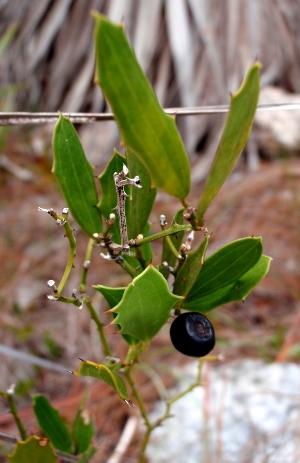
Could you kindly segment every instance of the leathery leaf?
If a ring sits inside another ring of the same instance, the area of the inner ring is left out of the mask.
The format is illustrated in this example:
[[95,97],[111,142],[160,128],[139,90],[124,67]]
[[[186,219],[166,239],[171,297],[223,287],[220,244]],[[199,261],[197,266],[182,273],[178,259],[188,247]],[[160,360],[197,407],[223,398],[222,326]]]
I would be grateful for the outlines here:
[[155,269],[151,264],[146,269],[129,284],[125,290],[122,300],[111,311],[118,314],[113,323],[120,325],[120,332],[123,334],[128,334],[141,341],[149,342],[158,332],[167,321],[170,315],[171,310],[182,298],[173,294],[170,292],[166,281],[159,271]]
[[217,251],[205,260],[202,268],[192,287],[181,305],[183,308],[192,307],[194,303],[200,307],[200,300],[208,299],[206,300],[214,299],[216,294],[224,288],[228,288],[235,284],[241,277],[257,264],[262,255],[263,248],[261,237],[250,237],[240,239],[232,242],[224,246]]
[[[93,288],[100,292],[105,298],[110,307],[111,308],[115,307],[121,300],[125,291],[126,288],[121,287],[119,288],[108,287],[101,285],[94,285]],[[122,336],[126,342],[130,345],[136,345],[138,342],[138,340],[129,335],[123,334],[122,335]],[[116,318],[118,314],[114,313],[113,312],[113,317]],[[118,328],[120,327],[117,324]]]
[[127,402],[131,402],[127,392],[126,386],[123,380],[117,373],[113,371],[105,365],[101,364],[97,364],[93,362],[86,360],[82,360],[80,365],[77,371],[72,373],[77,376],[87,376],[94,377],[98,379],[102,380],[115,389],[121,399]]
[[199,298],[200,295],[210,294],[236,281],[256,264],[261,257],[263,248],[261,238],[249,237],[251,238],[243,238],[232,242],[224,246],[217,251],[205,260],[201,271],[198,276],[187,297],[191,301]]
[[66,426],[57,409],[52,406],[49,401],[43,394],[38,394],[33,397],[34,412],[40,427],[46,435],[50,440],[56,449],[60,450],[67,453],[71,453],[71,436]]
[[119,127],[124,144],[130,148],[140,159],[146,167],[150,175],[153,186],[159,187],[171,195],[183,200],[188,195],[190,188],[190,168],[188,158],[178,131],[174,119],[163,111],[153,90],[143,72],[125,35],[123,26],[114,24],[101,15],[95,12],[95,27],[96,69],[96,80],[99,84],[112,109]]
[[35,436],[32,435],[24,441],[18,441],[12,455],[8,455],[8,459],[10,463],[40,462],[41,463],[56,463],[58,459],[52,444],[48,439]]
[[231,96],[230,107],[221,139],[219,143],[215,157],[209,173],[202,193],[197,207],[196,218],[202,226],[204,221],[203,217],[207,209],[231,172],[237,160],[249,137],[258,101],[260,85],[260,72],[261,64],[256,62],[250,69],[239,89]]
[[175,278],[173,290],[175,294],[184,296],[188,294],[194,283],[198,277],[203,265],[204,260],[206,251],[208,245],[209,235],[207,235],[200,244],[197,249],[189,254],[186,260],[180,268]]
[[263,279],[268,272],[270,264],[272,260],[269,256],[262,255],[257,263],[253,267],[234,282],[211,293],[201,295],[200,293],[198,298],[190,301],[187,298],[182,305],[183,308],[187,310],[198,311],[202,313],[207,312],[219,306],[232,301],[244,300],[252,289]]
[[53,146],[54,156],[53,171],[58,181],[67,204],[75,220],[82,229],[90,236],[101,231],[102,226],[100,213],[97,208],[98,198],[94,176],[94,170],[86,158],[79,138],[75,129],[69,119],[60,114],[54,130],[53,139]]

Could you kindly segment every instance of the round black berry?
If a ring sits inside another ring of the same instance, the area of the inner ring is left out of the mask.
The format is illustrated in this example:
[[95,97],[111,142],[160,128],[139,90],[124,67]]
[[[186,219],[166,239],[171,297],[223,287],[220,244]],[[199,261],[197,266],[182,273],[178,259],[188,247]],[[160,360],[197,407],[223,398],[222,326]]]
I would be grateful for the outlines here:
[[175,348],[180,352],[185,355],[193,357],[201,357],[207,355],[213,348],[215,344],[215,335],[213,327],[210,321],[202,314],[195,312],[187,312],[179,315],[173,322],[170,329],[170,334],[171,340]]

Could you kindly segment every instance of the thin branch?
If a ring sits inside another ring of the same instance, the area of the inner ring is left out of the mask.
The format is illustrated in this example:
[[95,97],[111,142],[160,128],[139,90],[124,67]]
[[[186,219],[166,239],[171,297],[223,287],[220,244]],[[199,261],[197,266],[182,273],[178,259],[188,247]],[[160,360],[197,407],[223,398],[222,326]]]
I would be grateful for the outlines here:
[[87,275],[90,265],[91,257],[95,240],[96,239],[90,238],[87,247],[84,264],[83,265],[81,279],[79,289],[80,287],[80,293],[85,293],[86,289],[86,281]]
[[95,323],[97,327],[100,339],[104,352],[105,356],[111,357],[112,356],[106,337],[104,333],[104,326],[102,322],[100,320],[95,309],[94,308],[88,297],[84,296],[83,301],[87,307],[90,313],[90,315],[92,319]]
[[[13,392],[8,392],[6,393],[1,393],[1,395],[7,399],[10,411],[13,416],[15,422],[20,434],[21,440],[26,440],[27,435],[26,430],[19,416],[16,404],[15,403],[14,396]],[[14,385],[13,384],[12,389],[14,389]]]
[[[13,125],[27,125],[36,124],[55,123],[58,119],[58,113],[54,112],[39,112],[35,113],[27,112],[2,112],[0,115],[0,126]],[[163,109],[167,114],[177,116],[185,116],[227,113],[229,110],[229,105],[213,105],[211,106],[190,107],[180,108],[169,108]],[[114,120],[114,115],[111,113],[73,113],[63,113],[64,116],[70,118],[71,122],[83,124],[93,122],[99,122],[103,121]],[[257,106],[257,111],[300,110],[300,103],[280,103],[278,104],[262,104]]]
[[48,297],[49,299],[56,300],[52,298],[59,298],[68,279],[71,271],[73,267],[73,263],[76,256],[76,241],[73,232],[74,231],[67,220],[68,216],[68,208],[63,208],[62,215],[58,215],[52,208],[46,209],[39,207],[38,210],[42,212],[46,212],[52,217],[56,220],[57,224],[63,226],[65,231],[65,235],[69,242],[69,251],[68,260],[66,265],[65,270],[58,287],[55,286],[54,280],[49,280],[47,284],[53,289],[53,296]]
[[[178,224],[173,224],[170,228],[143,238],[138,238],[130,240],[129,243],[131,247],[136,247],[141,246],[152,241],[165,237],[169,235],[175,235],[180,232],[189,232],[194,229],[193,228],[191,224],[182,225]],[[202,231],[204,230],[202,226]]]

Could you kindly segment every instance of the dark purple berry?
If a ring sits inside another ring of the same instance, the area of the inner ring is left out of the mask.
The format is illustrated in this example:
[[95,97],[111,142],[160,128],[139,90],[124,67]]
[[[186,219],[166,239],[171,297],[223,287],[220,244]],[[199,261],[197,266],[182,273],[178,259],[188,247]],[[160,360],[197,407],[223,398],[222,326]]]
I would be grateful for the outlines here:
[[179,315],[173,322],[170,329],[170,334],[171,340],[175,348],[180,352],[185,355],[193,357],[202,357],[208,354],[212,350],[215,345],[215,335],[213,327],[210,321],[203,315],[197,312],[187,312]]

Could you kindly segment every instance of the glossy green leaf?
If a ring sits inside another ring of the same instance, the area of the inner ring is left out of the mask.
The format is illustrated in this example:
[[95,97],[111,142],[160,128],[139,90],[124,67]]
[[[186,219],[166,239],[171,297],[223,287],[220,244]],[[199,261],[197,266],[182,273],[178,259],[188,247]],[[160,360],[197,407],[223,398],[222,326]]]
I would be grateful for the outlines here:
[[87,160],[77,133],[71,122],[60,113],[53,135],[53,144],[54,158],[53,171],[58,181],[67,204],[74,218],[80,227],[90,236],[101,231],[102,226],[101,221],[101,216],[97,208],[98,198],[94,177],[94,170]]
[[202,268],[204,263],[205,254],[208,246],[209,235],[208,234],[200,244],[197,249],[189,254],[186,260],[180,268],[176,276],[174,283],[173,292],[178,295],[185,296],[188,294],[197,279]]
[[[100,285],[94,285],[93,288],[100,292],[105,298],[107,302],[111,309],[115,307],[120,302],[122,298],[126,288],[118,288],[108,287]],[[121,334],[126,342],[130,345],[136,345],[139,341],[131,336],[125,334]],[[113,317],[116,318],[117,314],[113,313]],[[117,325],[118,329],[120,329],[121,328]]]
[[151,265],[142,273],[138,276],[128,285],[120,302],[111,312],[118,313],[113,323],[120,324],[120,333],[130,335],[141,341],[148,342],[153,338],[167,321],[170,315],[170,311],[178,301],[183,298],[175,295],[170,292],[166,281],[159,271]]
[[126,288],[124,287],[112,288],[114,287],[108,287],[100,285],[93,285],[92,287],[101,293],[105,298],[107,302],[110,307],[111,308],[115,307],[121,300],[124,294]]
[[211,293],[201,296],[197,299],[190,302],[187,298],[181,306],[186,310],[198,311],[204,313],[209,311],[219,306],[232,301],[240,300],[244,300],[252,289],[263,279],[268,272],[271,260],[271,258],[263,255],[255,265],[235,282]]
[[[113,210],[117,205],[117,195],[113,175],[116,172],[121,172],[124,164],[126,160],[117,150],[114,150],[114,154],[108,163],[103,173],[99,176],[99,180],[101,187],[102,192],[101,199],[99,204],[99,208],[103,217],[108,220],[111,213],[116,213],[116,219],[111,231],[113,234],[113,241],[116,243],[120,243],[120,231],[119,227],[118,214]],[[126,186],[126,193],[128,189]]]
[[53,407],[45,396],[41,394],[33,396],[33,409],[39,425],[45,434],[50,440],[55,448],[62,451],[70,454],[72,450],[71,445],[71,437],[69,432],[57,409]]
[[58,459],[51,442],[39,437],[35,436],[31,436],[24,441],[18,441],[14,450],[13,454],[8,455],[8,460],[12,463],[57,463]]
[[[169,266],[174,267],[177,260],[177,256],[184,236],[184,232],[180,232],[175,235],[171,235],[163,239],[163,247],[162,252],[161,263],[167,262]],[[182,208],[176,212],[173,218],[172,222],[182,225],[184,223],[183,214],[186,208]],[[159,265],[158,269],[167,280],[170,272],[165,268],[161,265]],[[177,252],[177,255],[173,252],[169,243],[171,240],[171,244]]]
[[83,360],[80,365],[77,371],[72,373],[77,376],[87,376],[96,378],[102,380],[115,389],[121,399],[130,402],[130,399],[127,392],[126,386],[122,378],[118,374],[111,370],[105,365],[101,364],[97,364],[93,362],[87,360]]
[[135,239],[138,234],[143,234],[153,207],[157,190],[155,189],[151,189],[151,180],[148,171],[136,155],[128,147],[126,150],[126,163],[129,170],[128,176],[132,178],[140,176],[142,188],[137,188],[131,184],[129,187],[128,192],[130,196],[130,200],[126,202],[126,211],[128,234],[129,239]]
[[203,217],[207,209],[231,172],[237,160],[249,137],[257,105],[260,86],[260,72],[261,64],[256,62],[250,69],[245,79],[240,87],[231,97],[230,110],[227,117],[223,133],[217,149],[217,151],[197,207],[196,216],[197,220],[203,225]]
[[146,167],[151,177],[152,185],[161,188],[172,196],[183,199],[188,195],[190,188],[190,170],[188,158],[178,131],[174,119],[163,111],[126,38],[122,25],[113,24],[100,14],[95,14],[96,78],[111,107],[119,126],[123,141],[140,159]]
[[253,267],[259,260],[262,254],[263,247],[261,238],[250,237],[237,240],[226,245],[220,249],[204,261],[204,265],[182,306],[183,307],[203,297],[214,293],[222,288],[234,283],[243,275]]
[[95,433],[94,423],[93,422],[88,411],[84,409],[85,399],[80,405],[77,412],[76,416],[72,425],[72,434],[73,446],[75,443],[75,449],[74,454],[80,454],[86,452],[89,448],[91,444],[92,439]]

